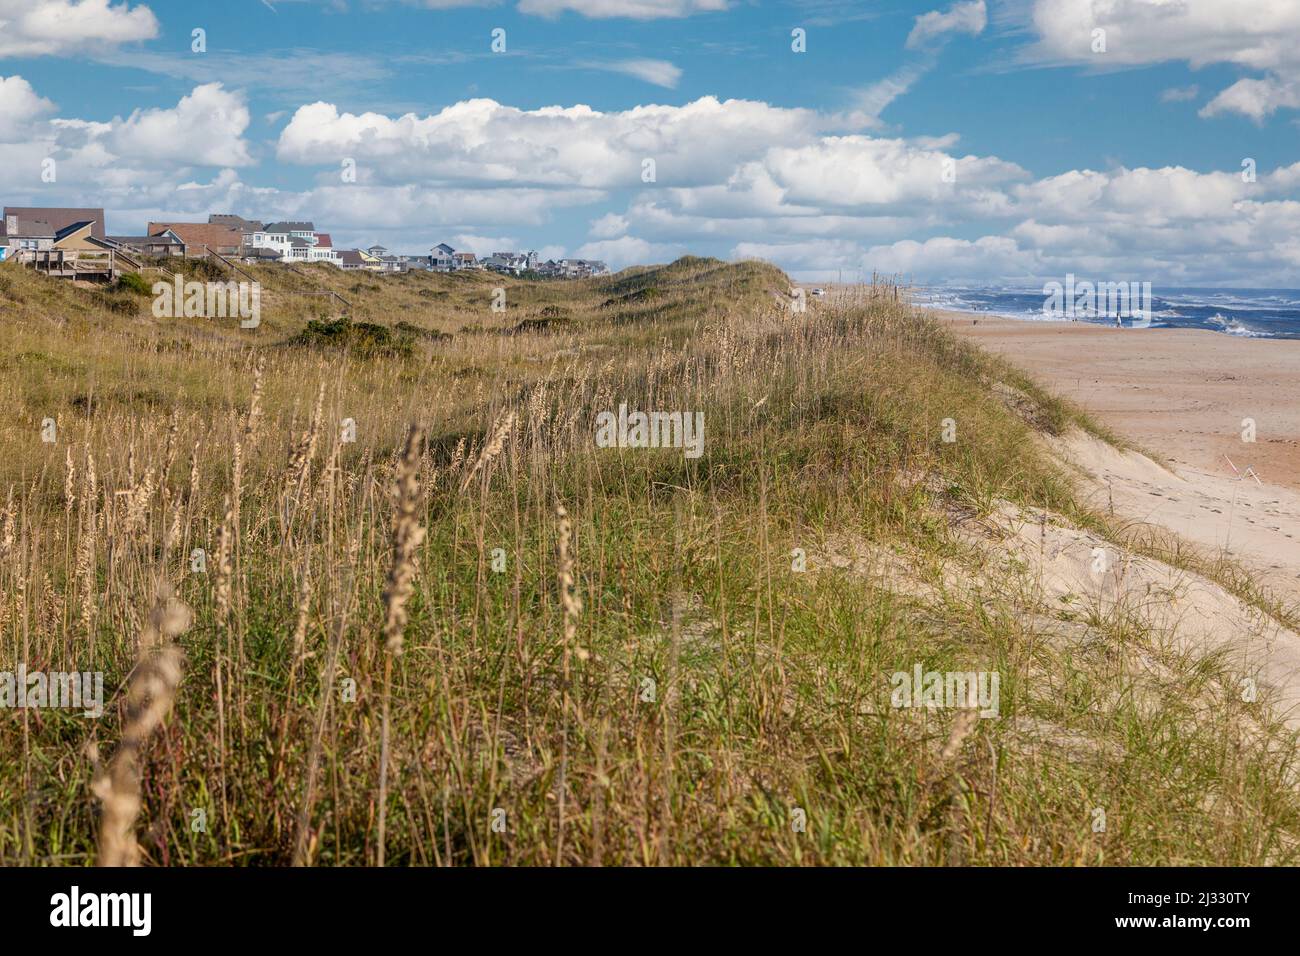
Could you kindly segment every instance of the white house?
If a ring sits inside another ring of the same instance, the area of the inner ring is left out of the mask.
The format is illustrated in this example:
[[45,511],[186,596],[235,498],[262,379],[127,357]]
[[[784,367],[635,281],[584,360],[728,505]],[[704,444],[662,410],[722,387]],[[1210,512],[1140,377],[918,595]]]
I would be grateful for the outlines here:
[[482,261],[482,265],[490,270],[518,275],[526,271],[538,271],[538,255],[534,250],[522,254],[514,252],[495,252],[489,257]]
[[279,253],[282,261],[334,261],[334,255],[312,255],[319,243],[319,238],[311,222],[277,222],[268,224],[261,230],[249,234],[245,244],[253,249],[260,248],[269,249]]
[[340,258],[337,250],[333,249],[331,235],[322,233],[314,233],[315,243],[309,250],[309,262],[326,262],[336,265],[340,265]]

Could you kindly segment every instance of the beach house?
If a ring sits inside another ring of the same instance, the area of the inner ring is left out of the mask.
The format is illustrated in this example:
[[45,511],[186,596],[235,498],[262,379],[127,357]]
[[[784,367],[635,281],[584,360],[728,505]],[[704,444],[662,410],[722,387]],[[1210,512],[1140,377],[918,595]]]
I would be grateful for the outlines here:
[[149,237],[168,237],[183,243],[183,254],[188,257],[205,258],[212,252],[222,256],[237,256],[241,254],[244,239],[239,232],[227,226],[217,224],[182,222],[150,222],[146,230]]

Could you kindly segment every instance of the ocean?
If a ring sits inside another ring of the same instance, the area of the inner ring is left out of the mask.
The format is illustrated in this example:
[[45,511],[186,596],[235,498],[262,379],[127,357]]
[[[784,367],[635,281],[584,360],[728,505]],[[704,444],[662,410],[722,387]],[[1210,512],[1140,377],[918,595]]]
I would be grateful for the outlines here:
[[[1300,289],[1256,289],[1153,287],[1151,328],[1194,328],[1253,338],[1300,338]],[[1046,297],[1041,288],[999,288],[929,287],[914,290],[917,304],[932,308],[1034,321],[1069,321],[1058,317],[1045,316],[1043,310]],[[1114,325],[1114,317],[1093,315],[1080,317],[1080,321]],[[1122,323],[1128,327],[1132,322],[1127,316]]]

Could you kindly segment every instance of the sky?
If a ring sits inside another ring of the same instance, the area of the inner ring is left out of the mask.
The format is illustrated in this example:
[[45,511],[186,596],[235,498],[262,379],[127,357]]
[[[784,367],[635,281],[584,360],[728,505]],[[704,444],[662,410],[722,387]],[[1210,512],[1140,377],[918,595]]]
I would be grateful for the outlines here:
[[1300,0],[548,0],[0,0],[0,204],[105,207],[109,234],[141,234],[147,221],[204,221],[212,211],[260,219],[310,219],[338,245],[423,254],[440,241],[481,254],[514,249],[605,260],[612,268],[694,255],[767,259],[805,282],[894,273],[923,284],[1034,284],[1066,276],[1187,286],[1300,288]]

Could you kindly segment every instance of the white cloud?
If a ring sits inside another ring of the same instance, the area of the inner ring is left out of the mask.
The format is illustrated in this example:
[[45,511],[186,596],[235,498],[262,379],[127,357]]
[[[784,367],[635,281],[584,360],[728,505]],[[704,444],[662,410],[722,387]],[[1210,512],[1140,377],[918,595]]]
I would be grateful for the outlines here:
[[894,101],[908,92],[933,66],[932,61],[906,65],[890,75],[855,92],[854,103],[861,124],[870,127],[878,126],[880,114]]
[[1167,103],[1174,102],[1187,102],[1195,99],[1199,94],[1199,88],[1196,84],[1186,87],[1180,87],[1168,88],[1162,91],[1160,98],[1161,102]]
[[158,33],[158,22],[151,10],[142,4],[132,7],[127,3],[112,4],[107,0],[0,0],[0,57],[33,57],[49,55],[67,55],[84,51],[106,50],[121,44],[154,38]]
[[[1096,61],[1102,57],[1120,64],[1131,65],[1184,60],[1198,67],[1213,63],[1231,63],[1265,70],[1300,61],[1295,42],[1300,38],[1300,5],[1291,0],[1100,0],[1035,0],[1032,17],[1043,51],[1063,61]],[[1092,30],[1100,28],[1106,30],[1106,53],[1092,53]]]
[[[1097,66],[1139,66],[1182,59],[1195,68],[1221,62],[1268,72],[1266,78],[1241,80],[1220,94],[1200,112],[1206,118],[1234,111],[1259,121],[1280,108],[1300,107],[1300,4],[1292,0],[1097,0],[1034,0],[1031,18],[1039,39],[1033,55],[1048,61],[1086,63]],[[1106,52],[1093,53],[1093,31],[1104,30]]]
[[628,219],[624,216],[610,212],[591,222],[589,232],[594,239],[611,239],[620,237],[628,231],[629,225]]
[[699,13],[725,10],[728,5],[727,0],[520,0],[518,7],[520,12],[544,16],[555,16],[565,12],[574,12],[589,18],[624,18],[646,20],[665,18],[680,18]]
[[984,0],[970,0],[954,4],[947,12],[932,11],[917,17],[906,42],[906,48],[913,49],[920,47],[935,39],[958,33],[979,35],[987,26],[987,12]]
[[583,61],[576,65],[585,68],[626,74],[658,86],[671,89],[677,86],[683,71],[669,61],[650,59],[630,59],[631,60],[601,62],[597,61]]
[[173,108],[137,110],[125,120],[115,120],[103,134],[106,147],[117,156],[150,162],[169,161],[179,165],[240,166],[252,164],[247,144],[242,137],[250,122],[250,113],[241,95],[226,91],[219,82],[196,87]]
[[[0,81],[0,133],[8,125],[18,145],[0,148],[0,168],[4,168],[9,202],[37,205],[103,206],[119,212],[139,208],[157,209],[183,193],[190,200],[202,189],[246,189],[230,167],[251,163],[248,148],[241,135],[248,124],[248,113],[241,99],[216,85],[197,88],[173,108],[136,111],[130,117],[99,121],[70,117],[50,117],[54,105],[39,97],[21,77]],[[192,182],[196,165],[221,167],[207,186]],[[54,159],[58,175],[52,183],[42,180],[43,160]],[[142,228],[143,221],[129,228]]]
[[575,252],[575,258],[602,260],[614,271],[628,265],[639,264],[651,264],[669,261],[678,257],[686,251],[685,247],[675,244],[654,243],[632,236],[624,236],[617,239],[596,241],[584,244]]
[[342,157],[355,157],[362,172],[376,182],[410,182],[419,179],[442,183],[501,184],[606,189],[641,185],[642,160],[654,158],[659,182],[715,182],[728,176],[742,157],[761,154],[770,143],[802,140],[825,125],[827,120],[810,110],[785,109],[758,102],[705,97],[681,106],[640,106],[621,112],[602,113],[584,105],[523,110],[485,98],[459,102],[431,116],[340,113],[334,105],[322,102],[300,107],[279,137],[276,154],[282,161],[335,168]]
[[520,245],[516,238],[507,236],[497,237],[487,237],[473,234],[459,233],[452,236],[448,243],[458,251],[470,251],[480,258],[492,255],[496,251],[507,251],[514,250]]
[[984,0],[971,0],[956,4],[945,12],[934,11],[918,16],[906,42],[907,49],[924,51],[922,55],[884,78],[855,92],[855,110],[852,114],[857,124],[866,127],[878,126],[880,114],[893,102],[910,91],[912,87],[936,65],[938,52],[955,33],[979,34],[986,27],[987,17]]
[[889,245],[872,247],[863,254],[862,263],[867,268],[885,273],[915,277],[923,281],[976,280],[992,277],[1003,279],[1030,279],[1044,274],[1043,266],[1035,252],[1020,249],[1015,240],[1007,237],[986,236],[973,241],[947,237],[936,237],[924,241],[902,240]]
[[[1035,179],[1022,167],[994,156],[962,154],[954,134],[912,138],[873,136],[845,127],[846,118],[749,101],[705,98],[677,106],[653,105],[606,113],[581,105],[524,110],[483,99],[453,104],[430,116],[343,113],[327,102],[300,107],[278,138],[278,156],[316,172],[315,185],[294,191],[251,187],[233,169],[249,162],[248,111],[242,97],[212,83],[197,87],[173,107],[138,111],[125,119],[50,118],[54,107],[22,78],[0,79],[0,126],[18,138],[0,151],[13,204],[106,206],[120,229],[135,231],[149,218],[187,218],[218,210],[265,218],[312,218],[341,244],[380,241],[398,251],[423,251],[438,240],[485,252],[554,239],[542,231],[566,208],[566,222],[588,222],[587,242],[571,254],[620,266],[721,249],[832,277],[835,269],[908,273],[924,281],[1016,280],[1073,273],[1191,284],[1202,280],[1292,286],[1300,280],[1300,164],[1259,172],[1258,182],[1244,183],[1238,170],[1202,171],[1179,166],[1068,170]],[[59,185],[39,184],[40,158],[58,158]],[[339,160],[357,158],[359,182],[339,182]],[[643,183],[641,160],[657,159],[657,182]]]
[[31,137],[31,124],[40,117],[53,111],[55,107],[53,103],[39,96],[24,78],[16,75],[8,77],[0,76],[0,142],[14,142]]
[[858,263],[864,254],[862,248],[852,240],[840,239],[819,239],[800,242],[770,243],[747,241],[738,243],[730,250],[733,259],[758,259],[778,263],[787,270],[824,272],[827,263]]
[[1214,99],[1199,111],[1201,117],[1213,117],[1228,112],[1237,112],[1250,118],[1259,123],[1281,108],[1300,108],[1300,72],[1295,80],[1288,80],[1272,77],[1261,79],[1242,79],[1216,95]]
[[477,226],[538,226],[546,222],[552,208],[588,204],[594,197],[584,190],[551,190],[522,188],[478,189],[474,188],[429,190],[423,183],[395,186],[352,185],[320,186],[306,192],[281,194],[282,215],[288,218],[313,218],[325,222],[336,222],[345,228],[371,227],[387,230],[425,230],[429,227],[465,231]]
[[[940,150],[920,148],[900,139],[848,136],[824,137],[811,145],[771,148],[764,157],[764,167],[782,189],[784,201],[799,204],[813,204],[820,208],[878,206],[911,202],[964,203],[974,199],[982,203],[984,196],[978,188],[1028,177],[1026,172],[1016,165],[993,158],[968,156],[955,158]],[[945,162],[949,164],[954,182],[945,182]],[[964,184],[961,190],[952,189],[956,181]]]

